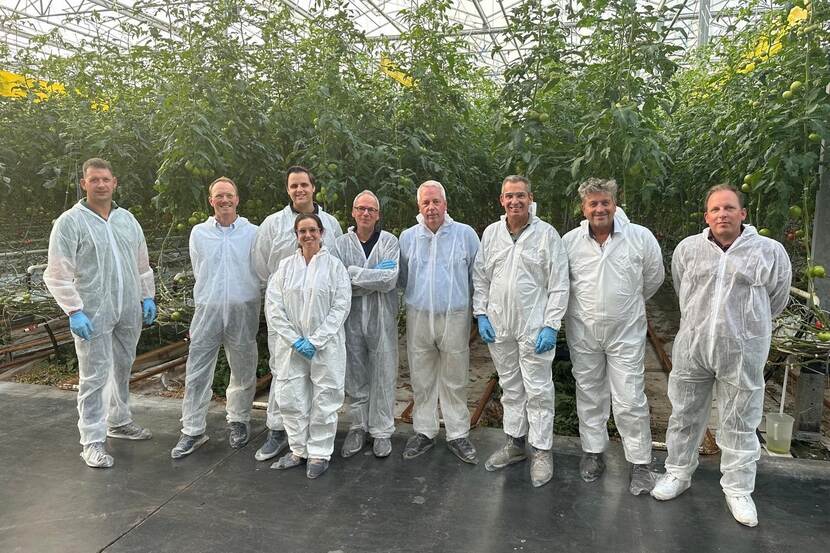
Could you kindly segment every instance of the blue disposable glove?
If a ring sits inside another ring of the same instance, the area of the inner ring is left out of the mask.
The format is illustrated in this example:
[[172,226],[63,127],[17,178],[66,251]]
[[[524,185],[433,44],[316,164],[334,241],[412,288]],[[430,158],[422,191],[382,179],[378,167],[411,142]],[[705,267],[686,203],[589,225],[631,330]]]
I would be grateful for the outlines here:
[[536,341],[535,352],[538,354],[544,353],[554,348],[556,344],[557,330],[546,326],[540,330]]
[[73,333],[85,340],[90,340],[93,329],[91,322],[83,311],[77,311],[69,316],[70,324],[70,328]]
[[308,359],[312,359],[316,352],[316,349],[314,345],[310,343],[307,339],[303,338],[303,342],[300,346],[299,351],[302,355]]
[[142,303],[143,315],[143,321],[145,325],[152,325],[156,318],[157,311],[155,302],[153,298],[145,298]]
[[377,269],[385,270],[396,269],[397,263],[393,260],[384,260],[379,263],[372,268]]
[[292,345],[292,346],[298,353],[301,352],[300,347],[305,339],[303,337],[299,337]]
[[495,332],[487,316],[485,315],[479,315],[475,318],[477,318],[478,326],[478,330],[479,334],[484,342],[488,344],[495,342]]

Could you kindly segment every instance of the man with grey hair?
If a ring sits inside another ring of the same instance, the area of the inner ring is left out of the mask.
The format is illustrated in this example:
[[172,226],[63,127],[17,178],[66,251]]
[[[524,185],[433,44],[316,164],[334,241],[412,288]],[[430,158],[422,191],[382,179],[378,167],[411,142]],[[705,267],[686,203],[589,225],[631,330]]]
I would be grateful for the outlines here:
[[500,220],[488,226],[484,233],[474,266],[473,280],[474,284],[473,312],[478,322],[479,333],[489,348],[503,392],[501,399],[504,410],[504,431],[507,436],[506,444],[489,457],[484,465],[489,472],[527,459],[526,442],[530,445],[530,476],[533,487],[542,486],[552,478],[553,468],[552,448],[555,404],[551,365],[555,354],[556,336],[567,307],[569,290],[568,261],[561,238],[556,230],[530,212],[533,199],[528,178],[512,175],[504,179],[499,200],[506,213]]
[[438,181],[430,180],[420,185],[417,192],[419,212],[416,225],[405,230],[400,237],[400,262],[399,287],[403,288],[407,319],[407,352],[414,398],[413,425],[416,434],[407,441],[403,455],[407,460],[419,456],[431,449],[439,430],[438,405],[444,418],[448,448],[462,461],[473,464],[478,462],[476,451],[468,437],[470,422],[466,399],[466,387],[469,365],[469,336],[471,319],[472,267],[479,245],[479,238],[471,227],[454,221],[447,213],[447,203],[444,188]]
[[351,310],[345,324],[347,360],[345,379],[345,391],[350,400],[349,410],[351,425],[341,451],[342,457],[347,458],[358,453],[366,443],[367,432],[373,438],[373,454],[380,459],[391,454],[391,437],[395,430],[394,421],[395,390],[398,364],[398,332],[397,328],[398,294],[396,288],[400,252],[397,237],[377,228],[380,215],[380,204],[375,194],[365,189],[354,198],[352,213],[356,225],[336,239],[335,253],[347,268],[352,286]]
[[576,384],[577,409],[583,454],[580,464],[580,475],[587,483],[596,480],[604,470],[603,454],[608,444],[607,425],[612,404],[615,424],[622,438],[626,460],[632,464],[629,491],[635,495],[650,492],[654,484],[649,409],[644,387],[644,358],[647,327],[645,303],[662,285],[664,278],[663,260],[658,242],[650,231],[620,215],[616,205],[617,184],[614,180],[591,178],[580,184],[579,191],[584,219],[579,227],[567,233],[563,238],[569,259],[570,275],[570,300],[566,322],[567,336]]
[[666,473],[660,477],[651,494],[658,500],[672,500],[690,487],[692,476],[698,464],[698,449],[710,414],[713,390],[716,383],[719,425],[716,439],[721,451],[721,484],[728,508],[738,523],[755,527],[759,521],[752,496],[760,448],[756,433],[762,417],[764,402],[763,370],[770,348],[772,321],[787,305],[792,274],[789,256],[780,242],[759,235],[754,227],[744,224],[747,214],[741,193],[730,185],[716,185],[707,192],[705,207],[706,230],[681,241],[672,256],[672,275],[681,310],[680,327],[673,346],[673,365],[668,391],[672,406],[667,433]]

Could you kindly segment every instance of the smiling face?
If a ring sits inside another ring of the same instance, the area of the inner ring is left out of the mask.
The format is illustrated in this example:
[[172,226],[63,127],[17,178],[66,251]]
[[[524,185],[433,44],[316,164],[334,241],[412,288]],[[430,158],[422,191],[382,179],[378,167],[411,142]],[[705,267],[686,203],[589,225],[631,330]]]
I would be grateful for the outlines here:
[[367,194],[364,194],[355,199],[354,205],[352,211],[352,215],[356,223],[358,231],[369,233],[373,231],[380,217],[379,206],[373,197]]
[[86,193],[87,201],[99,205],[107,204],[112,201],[113,193],[117,186],[117,180],[109,169],[94,167],[88,167],[84,174],[84,178],[81,179],[80,184],[82,189]]
[[591,228],[595,233],[601,233],[610,232],[613,225],[613,220],[616,209],[616,205],[613,198],[610,194],[599,192],[589,194],[582,200],[582,208],[583,214],[588,221]]
[[310,217],[297,222],[296,231],[297,238],[304,254],[312,255],[320,249],[322,242],[322,235],[323,231],[314,219]]
[[235,189],[231,183],[224,181],[218,181],[213,186],[209,198],[209,202],[213,209],[216,218],[221,219],[233,218],[236,214],[239,199]]
[[715,238],[723,245],[729,245],[738,237],[741,231],[741,226],[747,215],[746,209],[741,207],[740,200],[735,192],[728,190],[719,190],[712,193],[708,199],[704,218]]
[[508,219],[520,221],[526,220],[529,216],[529,207],[533,200],[533,195],[529,192],[525,183],[518,181],[508,181],[504,183],[500,197],[500,203],[505,210]]
[[447,209],[447,203],[443,198],[440,190],[435,187],[423,187],[420,192],[418,201],[419,205],[419,211],[422,216],[427,227],[434,232],[444,223],[445,216]]
[[312,183],[308,173],[302,172],[296,172],[288,175],[286,188],[292,204],[297,211],[307,211],[299,208],[307,208],[311,206],[313,202],[313,196],[315,192],[315,187]]

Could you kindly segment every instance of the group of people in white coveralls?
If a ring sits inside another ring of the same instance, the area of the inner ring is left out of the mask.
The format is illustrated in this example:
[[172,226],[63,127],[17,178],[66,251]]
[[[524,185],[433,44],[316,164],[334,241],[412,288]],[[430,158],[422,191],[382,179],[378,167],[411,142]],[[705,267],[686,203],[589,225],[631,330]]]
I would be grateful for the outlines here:
[[[661,248],[650,230],[631,222],[618,206],[615,181],[590,178],[578,187],[584,221],[563,236],[536,215],[530,181],[521,175],[504,178],[499,199],[505,215],[487,227],[480,241],[474,229],[449,217],[445,189],[432,179],[417,187],[418,222],[397,237],[379,229],[381,201],[368,189],[353,198],[354,225],[344,235],[337,220],[314,202],[315,179],[308,169],[293,165],[285,174],[289,205],[256,226],[237,214],[239,199],[236,183],[224,176],[212,182],[207,193],[214,215],[192,229],[189,246],[195,284],[180,438],[170,454],[174,459],[187,456],[207,441],[206,420],[218,351],[223,346],[231,370],[226,400],[230,447],[247,445],[258,358],[256,340],[264,297],[272,380],[267,413],[267,437],[254,456],[261,462],[281,455],[271,468],[286,469],[304,464],[309,479],[326,472],[334,449],[338,412],[348,395],[350,427],[340,454],[351,458],[370,441],[378,459],[391,455],[398,356],[399,288],[405,302],[407,355],[414,397],[413,430],[401,454],[411,460],[432,449],[443,417],[448,449],[464,463],[477,464],[465,389],[468,378],[470,324],[474,320],[495,364],[503,394],[505,444],[484,461],[491,472],[527,460],[532,486],[544,486],[553,476],[554,387],[551,367],[563,321],[573,366],[582,450],[580,475],[587,483],[601,477],[608,441],[607,423],[612,409],[630,471],[629,492],[668,501],[689,488],[717,383],[722,488],[734,519],[748,527],[758,524],[752,496],[760,447],[755,433],[762,416],[765,365],[773,320],[787,304],[792,269],[784,247],[748,226],[741,192],[727,184],[713,186],[704,198],[706,230],[679,243],[672,256],[672,281],[680,300],[681,322],[674,344],[668,395],[673,409],[668,428],[665,474],[654,470],[648,402],[644,393],[645,303],[664,282]],[[96,157],[84,162],[80,184],[86,197],[59,217],[52,230],[44,282],[71,322],[80,375],[77,401],[83,460],[91,467],[112,467],[106,437],[145,441],[152,433],[134,422],[129,407],[129,378],[142,325],[151,325],[156,317],[154,278],[142,229],[132,215],[112,200],[118,182],[108,161]]]

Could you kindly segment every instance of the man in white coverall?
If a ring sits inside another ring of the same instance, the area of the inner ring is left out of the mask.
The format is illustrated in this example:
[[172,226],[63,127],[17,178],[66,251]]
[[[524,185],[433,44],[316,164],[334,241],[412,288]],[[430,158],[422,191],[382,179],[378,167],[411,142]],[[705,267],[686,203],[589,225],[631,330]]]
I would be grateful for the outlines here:
[[172,459],[188,455],[207,441],[206,417],[211,397],[214,372],[220,346],[224,347],[230,370],[230,379],[226,392],[227,420],[230,426],[229,443],[232,448],[241,448],[248,442],[250,417],[256,382],[256,369],[258,359],[256,337],[259,325],[261,305],[260,282],[254,269],[251,254],[258,227],[237,215],[239,198],[236,184],[227,177],[220,177],[209,186],[209,201],[215,215],[193,227],[190,237],[189,248],[195,283],[193,291],[195,310],[190,327],[190,344],[186,370],[185,393],[182,405],[182,432],[178,442],[171,452]]
[[490,456],[484,466],[489,472],[526,459],[526,441],[530,443],[530,473],[532,485],[537,488],[548,482],[553,474],[552,448],[555,400],[551,366],[555,352],[556,338],[568,302],[568,262],[559,234],[554,228],[531,213],[532,196],[529,179],[513,175],[504,179],[499,200],[506,213],[500,220],[488,226],[484,233],[475,263],[473,277],[474,286],[473,307],[481,337],[488,344],[503,393],[501,399],[504,410],[504,430],[507,437],[506,444]]
[[717,385],[718,428],[716,440],[721,450],[721,484],[729,508],[736,521],[747,526],[757,526],[757,513],[752,497],[760,448],[755,432],[762,419],[765,385],[763,373],[771,341],[772,319],[781,313],[787,304],[792,274],[790,260],[782,244],[758,234],[754,227],[743,224],[747,214],[741,193],[731,185],[716,185],[707,192],[704,215],[708,226],[702,233],[685,238],[673,252],[672,277],[680,301],[681,323],[673,348],[673,369],[669,378],[669,398],[673,406],[667,433],[666,473],[660,477],[651,495],[660,500],[671,500],[690,487],[691,477],[698,464],[698,451],[709,417],[714,384]]
[[136,440],[151,439],[151,433],[133,422],[129,404],[129,379],[143,322],[152,325],[156,315],[154,278],[142,229],[131,213],[111,200],[118,183],[108,162],[94,157],[83,164],[80,186],[87,196],[57,218],[50,236],[47,267],[44,273],[44,282],[60,307],[70,317],[70,328],[74,336],[79,372],[78,404],[80,441],[83,446],[81,456],[89,467],[109,468],[114,462],[104,446],[106,437]]
[[391,437],[395,430],[394,421],[395,390],[398,365],[398,332],[397,328],[398,296],[396,288],[400,252],[397,237],[376,227],[380,217],[380,206],[377,196],[365,189],[354,198],[352,214],[357,226],[349,228],[347,233],[337,238],[336,252],[348,271],[352,286],[351,310],[345,324],[347,363],[345,379],[345,393],[350,399],[349,410],[351,425],[340,454],[346,458],[353,456],[363,448],[368,433],[373,438],[373,453],[377,458],[387,457],[391,452]]
[[417,198],[419,208],[418,223],[404,231],[400,237],[401,262],[398,287],[404,288],[407,318],[407,353],[414,397],[413,424],[415,434],[407,441],[403,454],[404,459],[416,458],[431,449],[439,429],[439,404],[444,421],[448,448],[462,461],[472,464],[478,463],[476,451],[469,438],[470,419],[466,401],[466,388],[469,366],[469,335],[471,319],[472,269],[480,241],[471,227],[453,220],[447,213],[447,202],[444,187],[438,181],[426,181],[418,187]]
[[[343,233],[338,220],[324,211],[313,199],[316,190],[314,177],[308,169],[300,166],[290,166],[286,173],[286,189],[291,202],[284,209],[270,215],[263,221],[258,230],[253,254],[255,270],[264,286],[276,271],[281,260],[292,255],[297,251],[298,244],[294,228],[295,218],[302,213],[315,213],[321,219],[324,229],[323,244],[333,251],[336,238]],[[276,369],[271,362],[272,381],[269,395],[266,425],[269,430],[265,442],[255,454],[257,460],[264,461],[275,457],[289,445],[275,395]],[[273,359],[275,345],[269,334],[269,359]]]
[[654,485],[649,408],[645,393],[644,358],[647,329],[645,302],[662,286],[665,274],[659,243],[647,228],[629,222],[616,204],[616,181],[591,178],[580,185],[579,191],[584,219],[579,227],[567,233],[563,238],[570,265],[570,301],[566,321],[567,337],[576,385],[577,410],[583,454],[580,464],[580,475],[587,483],[596,480],[605,468],[603,454],[608,445],[607,424],[612,404],[615,424],[622,438],[626,460],[631,464],[629,491],[635,495],[649,492]]

